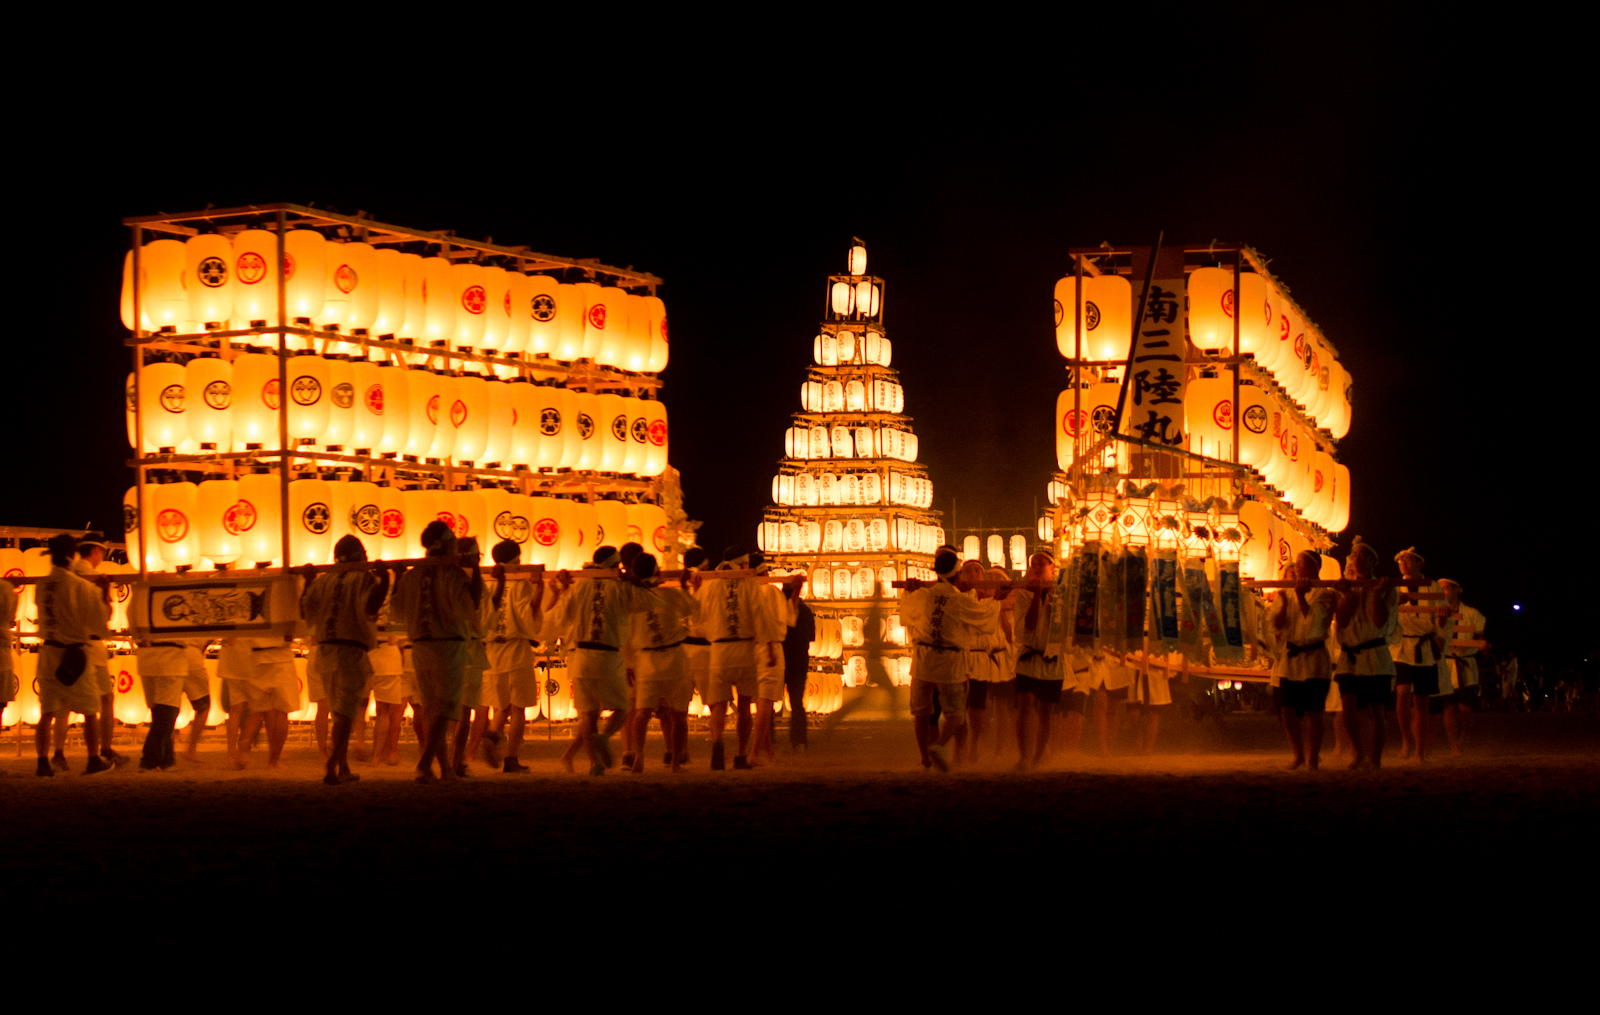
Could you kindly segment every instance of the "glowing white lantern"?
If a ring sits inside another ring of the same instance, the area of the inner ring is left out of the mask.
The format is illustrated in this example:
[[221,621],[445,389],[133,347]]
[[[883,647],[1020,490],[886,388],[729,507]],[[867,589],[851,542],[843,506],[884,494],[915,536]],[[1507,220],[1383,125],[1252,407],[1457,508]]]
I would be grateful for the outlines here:
[[794,503],[800,506],[813,506],[817,504],[818,494],[814,477],[809,473],[802,472],[794,476],[793,489]]
[[879,332],[869,331],[864,335],[863,344],[863,357],[866,362],[888,367],[892,359],[892,346],[890,340]]
[[326,279],[326,241],[322,234],[310,229],[290,229],[285,237],[285,287],[287,312],[292,319],[315,320],[321,313],[325,297]]
[[854,457],[854,444],[850,429],[843,425],[837,425],[831,428],[830,437],[831,456],[838,458],[849,458]]
[[603,393],[596,397],[598,415],[596,419],[600,429],[599,440],[600,459],[593,467],[604,472],[621,472],[624,466],[628,442],[629,419],[624,397],[613,393]]
[[1093,361],[1126,361],[1131,347],[1133,304],[1131,285],[1126,277],[1110,274],[1084,278],[1084,358]]
[[855,412],[865,411],[866,387],[862,381],[853,379],[845,383],[845,406],[848,411]]
[[1059,393],[1056,404],[1055,419],[1055,444],[1058,467],[1064,470],[1070,468],[1075,457],[1077,444],[1086,433],[1089,416],[1088,406],[1082,400],[1086,393],[1086,389],[1077,389],[1078,407],[1075,409],[1075,389],[1070,387]]
[[1240,506],[1239,521],[1246,531],[1247,537],[1240,548],[1240,575],[1245,578],[1266,579],[1274,576],[1273,562],[1275,538],[1270,513],[1263,503],[1249,499]]
[[1015,534],[1010,537],[1009,544],[1011,566],[1013,570],[1021,571],[1026,569],[1028,555],[1026,538],[1021,534]]
[[1332,532],[1343,532],[1348,525],[1350,509],[1350,470],[1342,464],[1334,463],[1333,470],[1334,475],[1333,486],[1333,505],[1330,518],[1325,527]]
[[385,550],[383,519],[385,489],[372,482],[352,480],[333,484],[338,512],[335,517],[337,534],[354,534],[363,544],[369,560],[381,560]]
[[1231,350],[1233,343],[1233,310],[1234,302],[1232,269],[1213,267],[1201,267],[1191,271],[1187,281],[1189,339],[1200,350]]
[[328,394],[330,382],[328,361],[312,352],[302,350],[289,359],[287,373],[289,385],[288,426],[291,443],[314,444],[320,441],[329,424],[331,401]]
[[648,335],[650,340],[650,352],[646,370],[653,373],[661,371],[667,366],[669,359],[669,347],[667,317],[663,301],[657,297],[652,295],[644,297],[647,314]]
[[1327,529],[1336,516],[1335,495],[1337,480],[1334,461],[1330,453],[1317,449],[1313,454],[1311,462],[1312,476],[1312,500],[1307,516],[1313,521]]
[[[530,391],[524,393],[522,383],[513,386],[518,414],[518,422],[514,432],[517,449],[513,455],[513,461],[522,464],[522,456],[531,450],[533,458],[525,463],[537,468],[555,468],[568,456],[567,447],[570,440],[573,448],[571,459],[576,461],[578,454],[578,442],[573,415],[567,404],[568,390],[551,386],[529,385]],[[523,405],[530,395],[532,402],[532,434],[526,433]]]
[[619,548],[630,540],[627,533],[628,521],[627,505],[618,500],[600,499],[594,505],[596,516],[596,528],[594,536],[594,546],[611,545]]
[[832,312],[837,316],[848,316],[855,308],[855,288],[847,282],[834,282],[830,289],[830,304]]
[[[510,293],[513,301],[512,328],[513,343],[517,334],[519,317],[526,321],[526,337],[521,345],[510,344],[510,350],[523,350],[532,354],[556,354],[561,348],[561,329],[557,304],[563,290],[557,279],[547,275],[534,274],[522,276],[520,283],[514,275]],[[557,356],[558,359],[570,359],[576,356],[575,350],[571,356]],[[581,345],[581,329],[578,337]]]
[[812,571],[809,578],[811,597],[818,599],[827,599],[831,597],[832,583],[832,577],[830,569],[823,567],[818,567]]
[[439,413],[440,388],[439,376],[424,366],[414,365],[406,369],[405,380],[408,391],[408,420],[407,437],[404,454],[415,459],[428,457],[435,438]]
[[509,411],[508,446],[501,461],[503,465],[537,466],[542,438],[540,428],[540,389],[525,378],[518,378],[502,384]]
[[146,485],[147,508],[151,515],[158,557],[168,569],[196,564],[200,558],[196,484],[187,482]]
[[277,317],[278,277],[272,267],[277,255],[277,235],[267,230],[247,229],[236,234],[232,240],[233,308],[231,316],[236,328],[250,322],[275,322]]
[[[524,506],[525,515],[512,514],[511,524],[517,528],[517,517],[526,517],[527,537],[524,546],[524,563],[539,564],[549,568],[562,566],[563,531],[567,513],[567,503],[552,497],[528,497]],[[572,543],[576,549],[575,533]]]
[[159,239],[144,245],[140,252],[140,268],[143,279],[141,310],[154,329],[169,328],[180,330],[183,323],[192,319],[189,297],[185,288],[186,246],[181,240]]
[[233,528],[237,530],[240,539],[242,559],[247,562],[260,563],[280,560],[282,553],[282,523],[280,479],[276,474],[262,471],[241,476],[238,481],[238,498],[233,517]]
[[1280,344],[1277,340],[1277,317],[1272,294],[1265,279],[1257,273],[1241,273],[1240,280],[1242,315],[1240,319],[1240,349],[1242,353],[1251,353],[1264,367],[1273,368],[1280,356]]
[[602,456],[602,427],[599,398],[596,394],[568,390],[562,395],[569,422],[560,467],[593,471],[599,469]]
[[418,558],[425,555],[425,550],[420,541],[422,530],[431,522],[437,518],[438,512],[437,492],[420,486],[403,491],[401,501],[405,524],[404,541],[405,547],[404,558]]
[[868,599],[874,596],[876,585],[876,575],[871,567],[863,567],[856,570],[853,576],[852,585],[852,593],[856,599]]
[[329,482],[317,478],[300,478],[289,483],[289,520],[291,565],[314,564],[318,565],[330,563],[332,553],[334,518],[332,488]]
[[460,296],[457,286],[459,276],[455,274],[451,262],[443,256],[426,257],[423,262],[423,279],[424,313],[422,333],[419,337],[426,342],[451,342],[458,333],[457,319]]
[[821,550],[822,531],[822,524],[812,521],[805,521],[803,525],[803,552],[815,553]]
[[[498,348],[503,352],[516,352],[531,351],[532,303],[535,292],[534,278],[515,270],[506,270],[505,275],[505,288],[501,307],[506,321],[506,332]],[[541,348],[538,352],[548,352],[549,348]]]
[[819,412],[823,410],[822,382],[808,381],[801,385],[801,398],[800,403],[803,410],[809,412]]
[[507,340],[510,333],[510,279],[505,269],[495,265],[484,265],[482,269],[482,283],[484,294],[484,309],[481,315],[483,326],[478,348],[500,351],[508,351]]
[[843,524],[837,520],[828,520],[823,525],[822,552],[839,552],[843,539]]
[[489,414],[489,382],[478,374],[464,374],[456,378],[456,398],[450,404],[449,419],[455,430],[455,441],[451,454],[457,462],[476,463],[486,460],[482,456],[488,440]]
[[386,482],[378,484],[379,522],[382,548],[381,553],[382,559],[391,560],[405,559],[409,551],[404,492]]
[[585,327],[585,348],[594,341],[594,362],[604,365],[623,367],[626,361],[629,322],[627,294],[616,286],[595,286],[586,312]]
[[963,538],[962,550],[961,555],[964,560],[978,560],[980,552],[980,543],[979,538],[975,535],[968,535]]
[[881,518],[873,518],[866,523],[866,549],[871,552],[881,552],[888,549],[889,541],[888,526],[885,520]]
[[185,280],[189,305],[188,320],[211,326],[220,326],[233,315],[233,296],[232,245],[226,237],[214,232],[190,236],[185,242]]
[[856,360],[858,349],[857,339],[854,333],[846,331],[841,331],[836,334],[837,357],[840,364],[852,363]]
[[843,385],[837,381],[830,380],[823,383],[822,388],[822,411],[829,413],[841,412],[845,410]]
[[185,367],[171,363],[154,363],[145,366],[140,377],[140,413],[145,453],[153,453],[163,449],[175,450],[190,437],[186,414],[187,399]]
[[[427,296],[430,277],[442,277],[448,285],[448,264],[431,266],[429,260],[416,253],[402,253],[399,258],[400,269],[404,282],[404,311],[400,318],[401,324],[395,333],[397,337],[420,341],[426,340],[428,319],[430,312]],[[435,321],[447,333],[454,321]],[[432,311],[436,317],[443,311],[440,307]]]
[[485,379],[487,396],[486,407],[486,442],[480,454],[480,461],[491,467],[500,466],[509,460],[513,444],[513,427],[514,407],[512,403],[512,385],[493,376]]
[[626,330],[622,332],[622,354],[618,365],[625,370],[635,372],[645,371],[649,367],[652,344],[649,331],[650,317],[646,297],[628,293],[622,293],[620,289],[622,304],[612,306],[617,313],[626,315]]
[[[133,251],[125,252],[123,267],[120,304],[120,318],[124,327],[133,331],[133,298],[132,267]],[[142,308],[140,327],[144,330],[153,330],[147,310]]]
[[585,293],[579,284],[564,283],[559,286],[555,301],[557,333],[553,354],[556,359],[570,362],[587,355],[585,347],[585,319],[587,306]]
[[848,268],[848,274],[855,275],[865,275],[867,266],[867,252],[865,246],[859,242],[852,245],[849,251],[847,260]]
[[455,444],[458,430],[453,421],[456,403],[460,401],[461,382],[459,378],[443,372],[435,374],[438,392],[427,402],[426,411],[433,426],[433,439],[426,452],[426,457],[442,460],[454,456]]
[[642,473],[648,460],[649,448],[649,430],[650,422],[644,401],[636,397],[629,396],[623,398],[623,405],[627,418],[627,437],[624,461],[621,472],[638,475]]
[[837,348],[834,336],[830,333],[818,334],[814,340],[813,349],[814,361],[819,365],[833,366],[837,364]]
[[810,450],[809,457],[816,459],[825,459],[831,456],[831,447],[828,427],[819,424],[811,426],[809,432],[810,436],[809,443]]
[[1219,377],[1199,377],[1189,381],[1184,398],[1185,427],[1190,437],[1189,451],[1211,458],[1226,461],[1232,460],[1235,429],[1233,397],[1233,379],[1231,375]]
[[[368,438],[376,434],[372,450],[379,453],[398,454],[405,452],[409,441],[411,422],[411,380],[414,374],[407,368],[388,363],[374,366],[374,372],[357,372],[359,407],[357,418]],[[358,442],[356,448],[366,447]]]
[[647,443],[645,464],[639,471],[640,476],[653,477],[663,474],[668,464],[668,420],[666,407],[662,402],[653,399],[643,402],[647,427]]
[[454,262],[450,270],[450,279],[456,299],[454,319],[454,332],[450,339],[451,348],[477,348],[482,346],[489,303],[484,266],[470,262]]
[[356,406],[356,390],[354,380],[354,368],[346,354],[330,354],[324,358],[327,364],[328,374],[327,400],[329,417],[327,426],[319,442],[329,449],[337,448],[342,449],[348,447],[354,429]]
[[463,488],[455,491],[453,507],[456,515],[455,528],[458,539],[473,537],[477,539],[480,552],[480,563],[492,563],[489,554],[494,542],[489,527],[486,501],[478,490]]
[[[664,509],[654,504],[641,503],[627,505],[628,522],[631,541],[639,542],[659,560],[673,547],[672,536],[668,529],[668,520]],[[798,552],[800,548],[797,527],[794,523],[785,523],[789,530],[784,536],[790,552]]]
[[1239,461],[1261,470],[1271,459],[1273,444],[1270,428],[1271,405],[1267,395],[1262,389],[1254,385],[1241,383],[1239,391],[1243,411],[1240,417],[1241,425],[1239,431],[1240,446]]
[[582,281],[575,284],[575,294],[582,308],[582,333],[581,358],[597,360],[605,337],[609,308],[601,286],[591,281]]
[[335,242],[324,244],[324,289],[322,307],[313,319],[318,328],[331,328],[347,332],[357,328],[368,328],[376,316],[377,279],[374,266],[375,250],[364,242]]
[[772,488],[772,498],[774,503],[781,505],[793,505],[793,477],[781,474],[773,477]]
[[376,311],[370,326],[372,333],[381,337],[392,337],[399,334],[405,323],[407,308],[406,274],[403,253],[388,246],[374,250],[372,257]]
[[989,565],[1004,568],[1006,564],[1004,539],[999,534],[992,534],[987,537],[986,544],[986,555]]
[[369,455],[378,451],[383,440],[385,425],[385,393],[383,381],[386,374],[391,375],[395,372],[393,368],[385,368],[363,357],[350,362],[350,379],[353,401],[351,425],[347,443],[353,453]]
[[574,501],[566,501],[570,511],[571,524],[576,527],[574,534],[576,553],[574,566],[578,566],[591,560],[595,551],[602,545],[595,538],[598,527],[596,508],[594,504]]

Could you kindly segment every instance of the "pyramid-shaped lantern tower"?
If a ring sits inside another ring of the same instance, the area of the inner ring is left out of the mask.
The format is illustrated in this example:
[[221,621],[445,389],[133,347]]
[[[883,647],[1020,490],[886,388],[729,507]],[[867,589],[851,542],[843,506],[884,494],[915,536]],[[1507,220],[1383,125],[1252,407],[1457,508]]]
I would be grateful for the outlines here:
[[813,361],[800,393],[801,406],[785,436],[784,454],[758,540],[778,570],[807,575],[803,594],[818,616],[818,637],[812,648],[814,668],[841,671],[845,685],[858,686],[868,681],[871,656],[881,655],[887,676],[897,685],[910,680],[905,632],[898,619],[892,582],[910,577],[931,578],[932,555],[945,540],[939,513],[931,510],[932,487],[925,467],[918,464],[918,439],[911,426],[898,373],[891,366],[891,344],[884,327],[884,280],[866,273],[866,247],[855,239],[848,254],[848,273],[829,276],[822,324],[813,342]]

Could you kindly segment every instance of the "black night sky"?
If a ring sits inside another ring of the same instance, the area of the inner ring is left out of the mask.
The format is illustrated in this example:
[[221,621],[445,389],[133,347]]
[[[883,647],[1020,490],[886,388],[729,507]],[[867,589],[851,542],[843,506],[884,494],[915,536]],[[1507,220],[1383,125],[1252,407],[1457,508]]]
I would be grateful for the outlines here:
[[[1051,411],[1065,376],[1051,336],[1051,287],[1075,246],[1221,240],[1254,244],[1336,346],[1355,380],[1354,423],[1339,456],[1353,471],[1352,519],[1340,546],[1359,533],[1388,557],[1415,543],[1435,577],[1456,577],[1490,618],[1489,638],[1544,657],[1594,651],[1575,629],[1594,595],[1570,578],[1565,550],[1590,536],[1581,457],[1572,443],[1583,403],[1553,377],[1594,373],[1591,339],[1563,331],[1564,234],[1592,204],[1554,140],[1542,148],[1545,85],[1508,79],[1503,60],[1387,15],[1331,18],[1255,8],[1226,30],[1180,19],[1162,38],[1095,66],[1076,56],[1082,41],[976,39],[982,60],[941,47],[881,61],[756,59],[714,69],[703,52],[576,96],[542,95],[509,79],[425,89],[426,78],[336,71],[314,61],[291,66],[345,83],[347,103],[328,108],[289,81],[285,158],[237,123],[194,145],[167,146],[196,116],[181,92],[139,115],[37,106],[14,126],[31,143],[12,202],[9,351],[0,382],[10,424],[0,445],[0,523],[120,529],[118,503],[129,482],[120,393],[129,362],[116,305],[126,215],[285,200],[648,270],[664,277],[673,343],[664,396],[672,417],[672,457],[707,546],[752,541],[815,335],[827,273],[842,270],[850,236],[866,240],[872,272],[887,279],[885,320],[940,510],[957,506],[962,523],[1030,525],[1053,464]],[[365,109],[373,127],[358,146],[340,142]]]

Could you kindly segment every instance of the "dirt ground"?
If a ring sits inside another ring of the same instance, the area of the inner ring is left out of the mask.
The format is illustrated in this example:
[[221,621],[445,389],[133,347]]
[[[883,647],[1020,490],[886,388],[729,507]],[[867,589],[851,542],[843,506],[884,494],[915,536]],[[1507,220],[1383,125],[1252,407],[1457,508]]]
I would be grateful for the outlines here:
[[413,917],[432,900],[459,899],[469,907],[531,899],[576,914],[594,898],[678,888],[691,900],[709,885],[770,892],[774,910],[866,903],[881,922],[902,906],[995,895],[1025,911],[1034,899],[1120,898],[1162,884],[1161,905],[1253,913],[1250,892],[1289,876],[1332,890],[1347,870],[1391,877],[1395,868],[1478,885],[1489,872],[1563,868],[1564,857],[1592,856],[1600,815],[1600,720],[1572,715],[1477,715],[1465,756],[1351,772],[1331,758],[1321,773],[1283,771],[1287,751],[1271,716],[1237,715],[1200,724],[1172,716],[1154,757],[1069,755],[1040,772],[1018,774],[999,764],[943,774],[920,769],[908,722],[849,721],[811,730],[811,750],[753,772],[710,772],[704,734],[692,734],[693,770],[675,776],[661,767],[661,742],[653,734],[645,774],[567,775],[555,760],[566,742],[535,737],[523,750],[532,773],[507,777],[475,763],[473,777],[448,787],[410,782],[411,745],[397,768],[359,766],[360,784],[324,788],[314,747],[292,742],[283,771],[267,771],[259,748],[249,771],[229,771],[218,743],[170,773],[138,773],[135,767],[84,777],[81,746],[73,750],[74,775],[38,780],[29,742],[17,759],[11,731],[0,742],[0,900],[7,912],[81,912],[80,906],[111,905],[118,914],[161,912],[151,940],[182,939],[184,900],[230,899],[289,904],[299,921],[322,905],[355,898],[377,923]]

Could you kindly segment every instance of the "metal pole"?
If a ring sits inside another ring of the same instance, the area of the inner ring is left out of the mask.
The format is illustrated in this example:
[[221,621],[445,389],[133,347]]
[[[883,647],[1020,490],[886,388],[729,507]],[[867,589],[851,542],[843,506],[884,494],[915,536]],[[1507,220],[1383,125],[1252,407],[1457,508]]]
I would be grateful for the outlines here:
[[287,360],[286,333],[287,319],[286,272],[286,215],[282,209],[276,215],[277,237],[277,261],[278,359],[279,411],[278,426],[280,442],[280,523],[281,551],[284,568],[290,566],[289,473],[290,463],[288,437],[288,406],[290,395],[287,377]]
[[[132,295],[132,324],[136,340],[142,337],[142,288],[141,281],[142,259],[142,226],[135,224],[132,228],[131,279]],[[147,555],[145,517],[146,506],[145,489],[145,468],[136,464],[136,530],[138,537],[139,575],[141,582],[147,579]],[[143,348],[137,344],[133,348],[134,407],[135,427],[135,462],[143,459],[142,408],[141,404]]]

